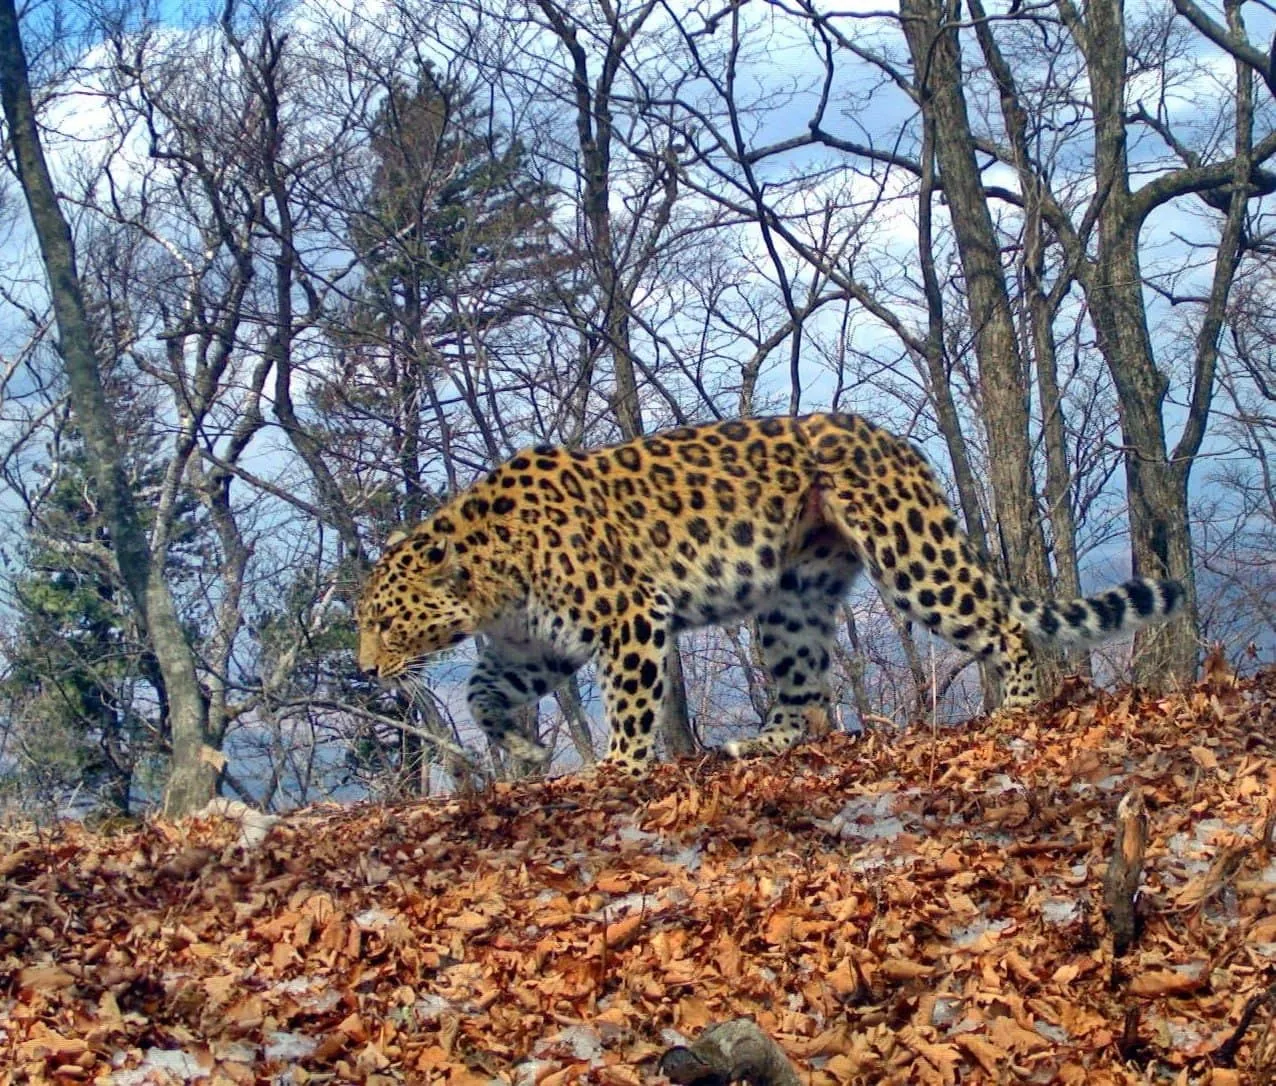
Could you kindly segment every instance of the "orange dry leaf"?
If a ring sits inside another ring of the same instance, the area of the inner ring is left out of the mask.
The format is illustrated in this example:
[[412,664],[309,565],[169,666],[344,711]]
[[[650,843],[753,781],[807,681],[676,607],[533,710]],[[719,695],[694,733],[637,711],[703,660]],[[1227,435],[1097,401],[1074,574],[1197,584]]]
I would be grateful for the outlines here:
[[73,1060],[85,1053],[88,1047],[87,1043],[84,1039],[76,1037],[67,1037],[50,1029],[43,1022],[35,1022],[32,1027],[28,1039],[18,1045],[18,1055],[24,1061],[28,1061],[49,1058],[58,1063]]
[[849,958],[843,958],[832,971],[826,975],[824,979],[839,997],[845,997],[859,991],[862,983],[862,979]]
[[472,911],[467,910],[448,918],[445,922],[447,927],[466,933],[473,933],[482,931],[491,925],[491,917]]
[[49,992],[68,987],[75,983],[75,979],[69,972],[57,965],[44,965],[27,967],[19,970],[17,974],[18,988],[36,992]]
[[368,1032],[359,1013],[351,1013],[334,1028],[356,1043],[364,1043],[368,1038]]
[[1130,990],[1133,994],[1151,997],[1155,996],[1178,995],[1194,991],[1202,987],[1208,978],[1208,970],[1202,962],[1200,968],[1187,970],[1156,970],[1140,973],[1130,982]]
[[612,1065],[598,1069],[593,1076],[602,1086],[643,1086],[643,1078],[634,1068],[617,1065]]
[[773,945],[782,945],[792,940],[797,917],[790,912],[778,911],[771,915],[766,924],[764,936],[767,942]]
[[921,1081],[927,1083],[948,1084],[956,1082],[956,1067],[961,1058],[958,1049],[952,1044],[931,1042],[927,1040],[913,1026],[904,1026],[899,1032],[900,1040],[923,1059],[915,1067]]
[[988,1074],[998,1077],[1001,1073],[1001,1066],[1008,1057],[1006,1052],[981,1035],[972,1033],[959,1033],[955,1038],[955,1043],[970,1054]]
[[877,969],[878,974],[892,980],[906,980],[929,976],[934,973],[934,968],[921,963],[906,959],[896,958],[891,958],[882,962]]
[[1276,942],[1276,912],[1268,916],[1257,919],[1250,927],[1246,934],[1246,941],[1252,943],[1265,943]]
[[646,919],[642,913],[635,913],[607,926],[604,933],[604,939],[607,947],[611,950],[621,949],[631,942],[642,927]]
[[1000,1016],[990,1019],[987,1027],[990,1038],[999,1048],[1020,1054],[1036,1051],[1050,1046],[1050,1042],[1034,1031],[1023,1028],[1014,1019],[1007,1016]]
[[633,871],[609,871],[601,873],[594,882],[594,888],[600,892],[611,894],[623,894],[632,889],[638,878]]
[[693,1034],[697,1033],[713,1022],[713,1017],[704,1001],[696,997],[687,997],[680,1001],[677,1008],[676,1018],[679,1029],[685,1033]]
[[473,1071],[463,1066],[448,1068],[448,1076],[446,1080],[449,1086],[491,1086],[491,1076]]
[[1190,749],[1190,754],[1194,762],[1203,769],[1209,771],[1216,771],[1219,767],[1218,757],[1209,748],[1194,744]]

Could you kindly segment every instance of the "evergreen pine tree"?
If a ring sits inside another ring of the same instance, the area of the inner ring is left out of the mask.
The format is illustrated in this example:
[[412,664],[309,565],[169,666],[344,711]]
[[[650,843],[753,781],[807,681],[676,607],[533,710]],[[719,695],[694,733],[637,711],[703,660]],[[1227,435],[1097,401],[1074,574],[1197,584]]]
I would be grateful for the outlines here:
[[[337,474],[359,495],[377,489],[379,506],[362,511],[375,538],[427,516],[449,484],[448,465],[440,452],[449,435],[436,432],[433,398],[457,395],[448,375],[452,363],[493,348],[524,314],[559,294],[569,259],[554,249],[549,226],[555,192],[532,174],[524,146],[503,137],[497,120],[427,68],[414,85],[397,84],[385,95],[372,126],[369,147],[374,165],[364,203],[352,216],[347,242],[360,263],[361,286],[330,321],[329,335],[338,359],[332,375],[313,389],[311,402]],[[426,778],[425,763],[437,756],[429,744],[408,735],[363,738],[357,751],[361,769],[393,762],[398,778],[417,786]],[[382,710],[399,714],[420,731],[434,733],[445,726],[431,707],[409,706],[401,696],[359,683],[343,659],[329,662],[353,696],[399,700]]]

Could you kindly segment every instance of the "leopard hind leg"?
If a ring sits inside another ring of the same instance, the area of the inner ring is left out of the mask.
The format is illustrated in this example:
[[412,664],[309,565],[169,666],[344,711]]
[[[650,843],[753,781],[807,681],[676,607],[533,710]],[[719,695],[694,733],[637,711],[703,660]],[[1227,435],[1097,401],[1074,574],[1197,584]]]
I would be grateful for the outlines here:
[[760,654],[770,679],[772,703],[762,730],[754,738],[728,741],[722,749],[732,757],[779,753],[801,742],[816,725],[827,729],[831,707],[831,693],[828,680],[839,605],[863,566],[855,555],[828,532],[813,534],[813,545],[804,549],[802,558],[782,574],[778,588],[767,597],[757,615]]
[[857,473],[825,476],[818,490],[823,517],[857,549],[884,600],[913,622],[929,630],[957,648],[989,661],[1000,679],[1003,708],[1030,706],[1040,699],[1038,666],[1025,626],[1014,613],[1010,589],[983,563],[941,492],[928,465],[910,446],[907,453],[897,454],[896,477],[888,497]]

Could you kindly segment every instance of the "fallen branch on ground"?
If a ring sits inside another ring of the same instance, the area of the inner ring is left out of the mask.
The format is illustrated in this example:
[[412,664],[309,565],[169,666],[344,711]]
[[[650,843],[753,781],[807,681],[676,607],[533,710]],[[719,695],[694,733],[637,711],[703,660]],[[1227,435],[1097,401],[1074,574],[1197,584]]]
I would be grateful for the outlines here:
[[1137,937],[1137,898],[1145,857],[1148,832],[1148,819],[1141,793],[1134,787],[1123,797],[1118,806],[1114,848],[1104,877],[1103,914],[1112,931],[1114,957],[1120,958],[1130,949]]

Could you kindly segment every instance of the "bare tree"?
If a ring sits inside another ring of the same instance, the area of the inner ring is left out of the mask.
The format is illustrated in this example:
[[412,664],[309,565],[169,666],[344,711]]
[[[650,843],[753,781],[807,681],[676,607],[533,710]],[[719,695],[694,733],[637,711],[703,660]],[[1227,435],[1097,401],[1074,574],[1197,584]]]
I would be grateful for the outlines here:
[[[172,815],[184,814],[205,804],[215,792],[219,766],[208,756],[208,701],[197,677],[196,662],[164,574],[164,558],[169,542],[163,518],[148,541],[139,519],[134,498],[123,472],[119,433],[102,385],[99,359],[94,350],[71,234],[45,160],[33,105],[21,29],[13,0],[0,4],[0,91],[18,176],[39,241],[59,330],[60,350],[74,407],[89,455],[89,468],[112,535],[115,561],[155,653],[169,699],[172,740],[172,762],[164,808]],[[168,491],[162,501],[171,503],[186,463],[194,450],[194,433],[189,427],[178,437]]]

